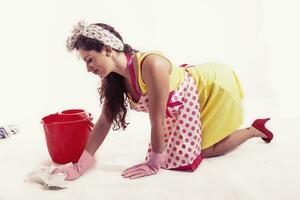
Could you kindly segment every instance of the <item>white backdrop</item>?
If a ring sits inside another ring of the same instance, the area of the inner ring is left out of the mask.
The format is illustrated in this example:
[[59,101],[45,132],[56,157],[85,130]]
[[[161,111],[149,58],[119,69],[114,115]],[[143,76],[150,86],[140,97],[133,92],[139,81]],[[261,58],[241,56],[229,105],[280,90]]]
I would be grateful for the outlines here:
[[[189,194],[189,186],[198,195],[203,193],[206,197],[212,195],[217,199],[269,199],[280,199],[299,196],[296,182],[300,181],[297,171],[300,162],[293,157],[299,154],[299,139],[297,123],[299,122],[299,61],[300,32],[299,21],[299,4],[297,0],[177,0],[118,0],[111,1],[105,0],[66,1],[58,0],[14,0],[4,1],[0,1],[0,56],[0,124],[18,124],[22,127],[20,134],[0,142],[0,184],[2,189],[0,199],[18,199],[37,194],[35,199],[61,199],[58,193],[45,193],[37,187],[23,183],[25,175],[43,162],[51,160],[47,152],[40,120],[45,115],[69,108],[83,108],[97,117],[100,111],[97,89],[99,81],[95,75],[87,73],[83,62],[77,58],[76,53],[70,54],[65,50],[65,42],[73,26],[81,19],[89,23],[102,22],[113,26],[121,33],[125,42],[140,50],[160,50],[177,65],[184,63],[197,64],[211,61],[224,63],[234,68],[238,75],[245,93],[245,124],[249,124],[256,117],[273,117],[270,123],[276,134],[276,140],[267,146],[260,144],[257,139],[244,145],[238,153],[206,161],[194,175],[162,171],[158,178],[143,179],[138,182],[126,182],[119,175],[120,171],[143,158],[145,145],[148,141],[149,133],[146,115],[130,111],[128,120],[131,124],[127,131],[132,136],[112,134],[97,156],[101,158],[95,170],[75,183],[73,189],[63,191],[64,199],[77,197],[84,200],[87,196],[99,199],[99,189],[106,199],[121,199],[140,199],[141,195],[151,198],[146,192],[159,191],[161,200],[166,195],[174,200],[183,197],[176,195],[179,186],[170,185],[170,180],[186,183],[186,190],[183,185],[182,195]],[[147,188],[138,185],[142,182],[153,187]],[[175,193],[163,191],[166,187]],[[283,190],[282,185],[291,190]],[[198,190],[196,184],[204,189]],[[215,193],[216,187],[221,192]]]
[[1,91],[0,118],[0,123],[16,123],[25,118],[31,118],[35,122],[45,115],[59,110],[78,107],[86,109],[95,115],[99,114],[99,103],[97,94],[98,78],[86,72],[84,63],[77,58],[76,54],[69,54],[65,49],[65,41],[73,26],[81,19],[91,23],[100,22],[111,24],[121,33],[125,42],[140,50],[161,50],[176,64],[186,63],[195,64],[211,61],[221,62],[231,66],[236,70],[241,80],[247,100],[268,98],[275,103],[272,111],[277,110],[280,115],[299,115],[294,111],[300,99],[296,86],[299,85],[298,71],[299,63],[299,28],[298,21],[299,17],[297,1],[249,0],[245,1],[233,0],[226,1],[218,0],[207,1],[199,0],[175,1],[168,0],[164,1],[155,0],[151,1],[132,0],[128,1],[103,1],[99,0],[75,1],[40,1],[36,0],[20,1],[1,1],[0,13],[1,27],[1,50],[0,87]]

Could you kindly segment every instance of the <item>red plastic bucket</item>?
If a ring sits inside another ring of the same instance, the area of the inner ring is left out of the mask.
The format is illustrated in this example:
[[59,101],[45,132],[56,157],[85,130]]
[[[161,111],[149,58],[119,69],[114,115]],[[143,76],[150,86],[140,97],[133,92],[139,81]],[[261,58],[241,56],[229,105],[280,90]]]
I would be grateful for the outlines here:
[[93,126],[91,114],[79,109],[74,109],[70,110],[66,110],[59,113],[52,114],[42,118],[42,122],[45,134],[48,151],[52,160],[59,164],[65,164],[71,162],[76,163],[79,159],[84,149]]

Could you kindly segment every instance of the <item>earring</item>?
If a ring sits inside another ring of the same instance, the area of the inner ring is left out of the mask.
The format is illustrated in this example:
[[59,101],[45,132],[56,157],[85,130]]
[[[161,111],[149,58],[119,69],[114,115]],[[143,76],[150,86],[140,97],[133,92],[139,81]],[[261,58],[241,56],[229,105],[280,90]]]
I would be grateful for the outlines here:
[[111,56],[111,52],[109,52],[108,51],[107,56]]

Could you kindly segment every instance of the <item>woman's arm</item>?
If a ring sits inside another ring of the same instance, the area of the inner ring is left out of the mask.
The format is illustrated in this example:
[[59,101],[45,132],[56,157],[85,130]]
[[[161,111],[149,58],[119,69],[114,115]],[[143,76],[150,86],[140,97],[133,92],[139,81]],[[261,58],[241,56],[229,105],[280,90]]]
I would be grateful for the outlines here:
[[165,113],[169,91],[169,75],[172,67],[168,60],[158,55],[152,54],[146,57],[143,63],[142,70],[142,76],[144,81],[147,86],[148,95],[149,99],[149,115],[151,123],[151,138],[152,150],[157,153],[163,153],[163,130],[165,117]]
[[161,166],[162,154],[163,150],[163,132],[166,106],[169,93],[169,75],[172,67],[170,63],[164,58],[154,54],[149,54],[144,60],[142,67],[142,75],[143,79],[146,84],[148,93],[149,103],[149,115],[151,123],[151,140],[152,150],[151,155],[149,159],[146,163],[139,164],[129,168],[123,171],[121,175],[125,178],[133,179],[156,174],[159,170]]
[[104,112],[105,108],[106,107],[103,107],[102,112],[99,118],[94,126],[92,131],[90,135],[87,143],[85,149],[87,151],[92,155],[94,155],[94,154],[102,143],[106,137],[111,127],[111,125],[112,123],[108,121]]

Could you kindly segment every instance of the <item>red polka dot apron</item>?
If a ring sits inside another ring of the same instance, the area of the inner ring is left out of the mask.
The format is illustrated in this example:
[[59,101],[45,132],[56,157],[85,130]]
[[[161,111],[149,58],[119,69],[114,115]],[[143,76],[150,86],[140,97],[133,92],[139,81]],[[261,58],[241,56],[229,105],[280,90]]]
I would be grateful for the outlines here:
[[[200,110],[197,88],[192,76],[186,69],[184,79],[176,90],[170,91],[167,103],[165,124],[163,132],[164,138],[163,142],[164,146],[163,156],[161,167],[165,169],[168,169],[184,171],[193,171],[197,169],[202,160],[201,151],[201,133]],[[130,108],[140,112],[149,112],[149,101],[147,95],[141,95],[138,102],[130,101]],[[132,82],[136,84],[132,63],[131,57],[128,56],[128,63],[129,71],[131,76]],[[151,144],[150,142],[146,158],[148,162],[151,150]],[[139,93],[136,89],[136,85],[132,86],[139,95]],[[185,64],[180,67],[186,67],[186,64]]]

